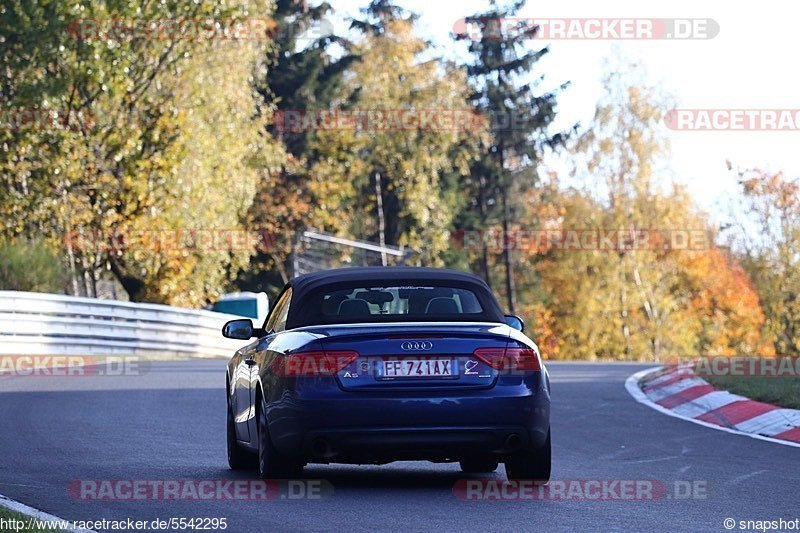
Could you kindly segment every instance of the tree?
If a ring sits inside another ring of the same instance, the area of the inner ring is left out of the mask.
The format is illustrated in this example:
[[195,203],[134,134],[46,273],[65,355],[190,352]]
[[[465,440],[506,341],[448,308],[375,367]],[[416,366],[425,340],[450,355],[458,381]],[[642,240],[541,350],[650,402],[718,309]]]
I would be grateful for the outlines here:
[[[589,180],[601,179],[606,187],[601,191],[610,216],[606,221],[608,227],[635,231],[640,228],[663,228],[690,227],[686,201],[657,202],[654,196],[656,184],[653,179],[653,169],[664,161],[668,146],[659,128],[669,106],[668,98],[660,94],[658,90],[643,83],[633,86],[622,72],[636,72],[639,66],[635,64],[624,65],[608,63],[609,70],[604,80],[606,95],[597,108],[592,127],[578,138],[575,148],[579,171],[583,171]],[[665,315],[674,305],[662,282],[669,271],[661,268],[663,263],[655,262],[654,252],[650,250],[620,251],[616,283],[618,293],[615,298],[624,345],[625,358],[632,357],[634,352],[632,323],[638,300],[650,325],[650,351],[657,359],[663,351]],[[683,204],[678,217],[670,207]]]
[[[227,290],[236,272],[247,268],[253,251],[232,235],[243,235],[247,229],[241,222],[252,203],[261,174],[276,170],[285,157],[281,147],[264,132],[269,112],[262,107],[253,89],[253,76],[260,52],[256,46],[226,43],[221,46],[211,44],[204,53],[198,53],[184,62],[179,76],[161,85],[172,92],[172,105],[179,110],[180,130],[177,140],[183,155],[172,170],[174,178],[167,183],[168,194],[161,198],[161,204],[136,219],[122,221],[114,227],[125,234],[161,229],[180,229],[186,237],[176,244],[114,247],[110,256],[111,267],[123,280],[130,276],[143,282],[142,300],[197,306]],[[204,231],[215,240],[207,242],[188,236],[192,230]],[[257,232],[251,232],[248,239],[253,242]]]
[[[543,321],[544,342],[555,356],[583,359],[659,360],[669,356],[683,356],[695,354],[748,355],[769,352],[760,332],[765,320],[753,285],[733,256],[714,246],[714,231],[706,215],[697,209],[682,186],[668,186],[664,170],[668,147],[663,138],[662,119],[670,104],[654,87],[627,84],[618,71],[611,71],[606,78],[606,95],[600,103],[592,126],[571,145],[576,177],[586,177],[585,189],[562,189],[556,178],[527,194],[528,218],[539,221],[538,227],[566,231],[607,230],[621,236],[638,235],[639,246],[631,246],[632,240],[618,239],[611,249],[581,245],[573,248],[549,244],[529,252],[528,263],[540,290],[539,298],[526,305],[525,311]],[[676,234],[691,230],[704,232],[706,239],[687,249],[673,246]]]
[[62,260],[50,247],[41,243],[23,240],[8,241],[0,240],[0,290],[7,290],[56,293],[63,291],[66,278],[64,274]]
[[[157,230],[189,227],[198,221],[196,206],[187,207],[187,198],[203,196],[204,226],[228,225],[224,193],[235,191],[232,209],[240,208],[242,196],[253,195],[246,166],[267,142],[255,138],[263,129],[264,114],[256,108],[249,90],[255,48],[266,40],[266,33],[251,41],[189,39],[179,32],[167,32],[156,38],[126,36],[109,25],[111,20],[149,22],[151,30],[163,20],[223,20],[238,17],[245,21],[268,14],[269,4],[258,0],[225,7],[212,2],[142,4],[138,2],[71,4],[56,2],[42,5],[16,2],[5,6],[0,17],[3,39],[0,49],[0,94],[4,108],[38,111],[68,117],[66,123],[47,128],[33,127],[1,131],[0,177],[4,182],[0,198],[4,235],[40,235],[49,242],[63,244],[70,268],[72,293],[96,294],[95,282],[106,268],[120,281],[131,299],[197,304],[221,288],[232,254],[205,250],[183,250],[181,257],[172,257],[162,249],[146,251],[110,246],[113,235],[135,229]],[[232,185],[220,165],[221,161],[241,172]],[[220,111],[209,128],[201,109]],[[81,249],[74,247],[75,234],[87,236]],[[207,61],[217,72],[204,71],[202,65]],[[234,90],[225,94],[209,83]],[[214,270],[194,270],[199,262]]]
[[[549,51],[547,47],[537,50],[525,50],[524,43],[536,36],[539,28],[528,26],[526,20],[520,19],[509,28],[500,22],[513,20],[525,3],[525,0],[517,0],[506,6],[500,6],[493,0],[488,11],[466,18],[465,25],[478,27],[477,38],[473,38],[467,31],[454,35],[457,40],[470,40],[468,49],[474,60],[466,67],[473,92],[471,99],[473,105],[491,119],[490,141],[483,156],[473,163],[469,187],[475,199],[471,207],[478,213],[477,222],[483,230],[497,217],[504,233],[509,234],[517,217],[518,208],[513,199],[535,184],[537,177],[537,164],[544,146],[559,146],[566,136],[562,133],[549,134],[549,127],[555,117],[557,93],[568,85],[563,83],[556,91],[540,91],[542,76],[529,83],[526,79],[539,61]],[[506,246],[502,252],[505,275],[505,294],[509,311],[515,312],[515,292],[512,250]],[[487,282],[491,284],[489,252],[484,249],[481,259],[481,271]]]
[[[453,196],[448,187],[455,183],[453,176],[466,173],[476,133],[458,125],[440,127],[442,114],[469,113],[468,90],[463,73],[453,65],[419,59],[429,46],[413,34],[413,18],[381,0],[365,8],[366,21],[357,22],[354,26],[367,32],[353,49],[359,59],[349,70],[344,82],[343,97],[334,102],[334,111],[364,118],[357,127],[316,128],[310,142],[316,158],[311,170],[313,195],[317,200],[314,218],[323,229],[344,235],[414,248],[421,264],[440,265],[449,246],[449,231],[452,222]],[[437,126],[406,127],[394,121],[405,112],[420,117],[423,112],[434,113]]]
[[757,290],[758,282],[753,282],[733,254],[723,249],[711,249],[704,253],[683,253],[675,256],[680,274],[682,290],[687,293],[690,316],[695,317],[691,325],[697,332],[696,353],[733,356],[750,355],[775,355],[771,340],[761,334],[765,324],[765,315]]
[[[297,131],[285,128],[284,118],[286,114],[328,107],[334,99],[342,96],[344,74],[358,57],[349,51],[352,47],[347,40],[324,31],[328,26],[327,17],[332,9],[326,2],[312,8],[301,0],[277,0],[274,16],[278,30],[266,54],[266,69],[257,89],[264,104],[276,111],[277,116],[266,128],[267,132],[283,146],[287,156],[279,168],[262,173],[255,199],[247,214],[246,225],[260,230],[269,236],[269,242],[256,254],[248,271],[239,272],[238,286],[247,289],[263,290],[268,286],[281,286],[289,280],[291,274],[289,265],[296,233],[312,225],[313,204],[317,203],[309,187],[310,178],[308,168],[313,165],[316,156],[309,147],[310,131]],[[340,46],[346,53],[335,59],[330,51],[333,46]]]
[[782,172],[770,172],[760,169],[736,170],[743,199],[737,218],[743,214],[744,221],[737,225],[737,238],[732,239],[732,246],[741,254],[743,263],[750,276],[755,282],[767,319],[765,335],[774,343],[775,352],[782,355],[796,355],[800,350],[800,180],[788,177]]
[[[731,355],[771,354],[770,347],[761,334],[765,319],[753,283],[734,257],[722,249],[673,249],[668,246],[669,230],[665,228],[662,240],[660,232],[648,232],[651,246],[636,251],[636,262],[625,260],[630,251],[594,248],[572,248],[558,244],[548,246],[545,239],[540,247],[523,250],[527,255],[528,287],[530,278],[536,278],[535,291],[529,289],[519,311],[533,322],[533,334],[550,358],[640,360],[653,360],[698,354]],[[531,208],[531,216],[539,216],[545,227],[557,231],[585,231],[611,227],[615,214],[586,192],[572,190],[560,191],[551,184],[530,193],[526,199]],[[687,221],[670,227],[701,227],[708,224],[694,209],[686,193],[676,191],[668,195],[653,193],[647,203],[655,218]],[[547,192],[548,202],[539,201],[541,190]],[[624,290],[627,295],[624,312],[620,295]],[[631,264],[638,265],[638,275],[628,270]]]

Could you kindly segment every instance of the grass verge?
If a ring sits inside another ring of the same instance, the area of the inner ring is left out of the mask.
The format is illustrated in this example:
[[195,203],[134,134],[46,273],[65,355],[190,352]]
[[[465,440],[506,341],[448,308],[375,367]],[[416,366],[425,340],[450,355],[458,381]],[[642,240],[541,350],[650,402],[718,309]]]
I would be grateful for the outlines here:
[[[0,531],[6,532],[33,533],[58,533],[64,531],[60,529],[55,529],[31,527],[37,523],[37,519],[12,511],[4,507],[0,506]],[[16,527],[11,527],[12,521],[21,522],[24,524],[21,530]]]
[[772,404],[787,408],[800,409],[800,377],[753,377],[715,377],[703,376],[704,379],[719,389],[728,391],[754,400]]

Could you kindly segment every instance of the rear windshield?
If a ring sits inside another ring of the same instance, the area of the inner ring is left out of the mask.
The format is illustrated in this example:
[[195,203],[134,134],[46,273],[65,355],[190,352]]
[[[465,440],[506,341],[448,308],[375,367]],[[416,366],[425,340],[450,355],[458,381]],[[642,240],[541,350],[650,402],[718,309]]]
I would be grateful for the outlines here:
[[338,280],[334,278],[329,282],[320,279],[315,285],[300,286],[291,299],[287,321],[287,329],[313,325],[359,323],[420,322],[503,322],[503,314],[489,288],[479,280],[408,279]]
[[483,309],[475,293],[470,289],[452,287],[415,286],[360,287],[325,291],[322,296],[321,314],[326,317],[357,318],[363,317],[382,316],[388,319],[407,315],[424,316],[481,315]]

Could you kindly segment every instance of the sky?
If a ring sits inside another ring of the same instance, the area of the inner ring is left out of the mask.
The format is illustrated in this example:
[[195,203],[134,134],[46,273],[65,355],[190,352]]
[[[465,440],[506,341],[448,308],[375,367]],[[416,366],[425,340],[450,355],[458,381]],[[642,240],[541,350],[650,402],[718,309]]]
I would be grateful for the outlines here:
[[[533,41],[532,46],[550,44],[550,54],[540,61],[538,72],[545,76],[545,86],[556,86],[567,79],[572,84],[558,99],[561,124],[590,124],[596,103],[602,95],[601,79],[604,59],[612,54],[614,46],[624,56],[642,62],[651,83],[659,85],[675,97],[680,108],[707,109],[800,109],[800,62],[796,58],[800,45],[793,3],[774,0],[761,0],[755,10],[753,4],[714,0],[673,0],[658,3],[626,0],[576,0],[542,3],[529,0],[519,16],[535,18],[712,18],[719,26],[719,33],[711,39],[675,40],[573,40]],[[726,160],[730,160],[735,168],[759,167],[773,171],[783,170],[791,177],[800,177],[800,131],[673,131],[665,129],[672,147],[671,168],[674,180],[685,184],[697,203],[718,220],[737,191],[735,174],[727,169]],[[457,19],[484,11],[489,0],[396,0],[398,4],[420,15],[417,34],[435,43],[440,56],[455,59],[463,58],[463,51],[452,43],[450,34]],[[356,16],[367,0],[329,0],[340,16]]]

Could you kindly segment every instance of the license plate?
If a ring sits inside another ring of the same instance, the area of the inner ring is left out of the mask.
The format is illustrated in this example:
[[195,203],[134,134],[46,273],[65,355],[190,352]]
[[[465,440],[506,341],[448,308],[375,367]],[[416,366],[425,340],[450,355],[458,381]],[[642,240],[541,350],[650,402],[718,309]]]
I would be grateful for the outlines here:
[[411,359],[405,359],[387,360],[382,362],[383,366],[383,377],[388,378],[440,377],[445,377],[452,376],[456,374],[454,367],[453,360],[448,358],[435,358]]

